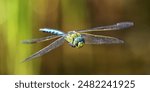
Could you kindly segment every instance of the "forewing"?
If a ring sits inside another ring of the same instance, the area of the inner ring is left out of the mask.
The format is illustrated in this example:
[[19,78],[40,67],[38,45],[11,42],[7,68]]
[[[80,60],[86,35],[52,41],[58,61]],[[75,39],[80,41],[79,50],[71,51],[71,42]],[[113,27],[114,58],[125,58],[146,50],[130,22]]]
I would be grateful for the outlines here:
[[117,44],[125,42],[117,38],[107,36],[99,35],[85,34],[86,33],[82,34],[82,35],[85,40],[85,44]]
[[34,58],[41,56],[54,49],[58,47],[64,43],[64,37],[62,37],[58,39],[46,47],[42,49],[34,54],[25,59],[24,61],[28,61]]
[[50,36],[49,36],[41,38],[34,39],[28,40],[23,40],[22,43],[26,44],[30,44],[37,43],[49,40],[60,37],[61,36],[57,36],[54,35]]
[[77,32],[85,32],[98,31],[105,31],[116,30],[125,29],[133,26],[135,24],[132,22],[119,22],[121,23],[117,23],[113,25],[104,26],[98,27],[93,28],[85,30],[80,30]]

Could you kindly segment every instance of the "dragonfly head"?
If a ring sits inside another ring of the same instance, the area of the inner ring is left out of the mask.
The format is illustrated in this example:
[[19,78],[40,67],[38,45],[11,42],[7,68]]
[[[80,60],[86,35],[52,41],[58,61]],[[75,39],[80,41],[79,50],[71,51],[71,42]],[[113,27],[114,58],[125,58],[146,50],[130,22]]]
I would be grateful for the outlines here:
[[76,37],[74,40],[72,45],[74,46],[72,47],[79,48],[80,48],[84,46],[85,42],[83,37],[79,36],[80,37]]

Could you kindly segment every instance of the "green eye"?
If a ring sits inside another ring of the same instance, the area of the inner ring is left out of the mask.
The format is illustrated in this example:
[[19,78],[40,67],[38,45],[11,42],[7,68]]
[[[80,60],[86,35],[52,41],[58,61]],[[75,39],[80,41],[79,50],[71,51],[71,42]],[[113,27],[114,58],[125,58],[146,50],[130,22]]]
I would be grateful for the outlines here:
[[84,46],[84,42],[80,42],[79,42],[77,47],[76,45],[76,48],[80,48]]

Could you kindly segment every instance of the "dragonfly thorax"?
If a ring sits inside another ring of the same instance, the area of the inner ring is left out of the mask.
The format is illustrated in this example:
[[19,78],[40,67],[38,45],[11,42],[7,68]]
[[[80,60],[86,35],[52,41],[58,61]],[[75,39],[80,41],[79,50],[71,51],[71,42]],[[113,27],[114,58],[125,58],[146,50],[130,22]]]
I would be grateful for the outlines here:
[[83,47],[83,46],[85,43],[84,39],[81,35],[80,33],[73,31],[69,32],[65,37],[65,39],[72,47],[79,48]]

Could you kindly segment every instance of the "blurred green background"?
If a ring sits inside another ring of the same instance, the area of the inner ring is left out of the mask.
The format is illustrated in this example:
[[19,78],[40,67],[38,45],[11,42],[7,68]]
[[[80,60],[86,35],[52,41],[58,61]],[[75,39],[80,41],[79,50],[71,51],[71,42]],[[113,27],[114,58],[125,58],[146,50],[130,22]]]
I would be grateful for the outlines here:
[[[150,9],[149,0],[85,0],[0,0],[0,74],[64,74],[150,74],[150,26]],[[121,22],[123,21],[133,21],[135,24],[135,26],[129,29],[123,31],[107,32],[92,32],[95,34],[100,34],[112,36],[125,40],[125,44],[115,45],[86,45],[80,49],[76,49],[71,47],[66,43],[62,46],[54,50],[43,56],[30,61],[31,62],[21,63],[22,59],[23,60],[30,55],[46,46],[53,41],[49,41],[42,43],[28,45],[24,44],[20,44],[21,40],[44,37],[49,35],[48,33],[44,33],[37,31],[41,28],[50,28],[62,30],[66,32],[71,30],[78,29],[85,29],[105,25],[113,24],[117,22]]]

